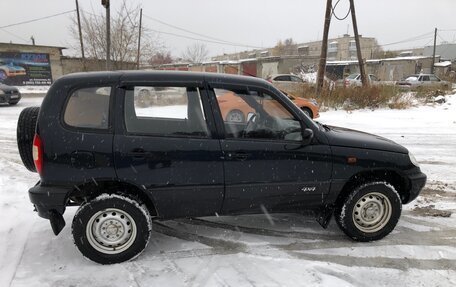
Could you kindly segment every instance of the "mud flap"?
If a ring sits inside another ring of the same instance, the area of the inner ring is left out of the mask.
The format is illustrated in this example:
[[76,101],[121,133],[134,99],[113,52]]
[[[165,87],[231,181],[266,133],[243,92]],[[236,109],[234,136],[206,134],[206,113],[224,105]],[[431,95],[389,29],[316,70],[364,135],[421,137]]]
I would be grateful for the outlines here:
[[64,227],[66,224],[64,219],[62,215],[55,210],[50,210],[49,213],[49,218],[51,226],[52,229],[55,235],[58,235]]
[[317,211],[316,215],[316,219],[319,224],[324,228],[326,229],[328,226],[330,222],[334,211],[334,207],[331,205],[324,205]]

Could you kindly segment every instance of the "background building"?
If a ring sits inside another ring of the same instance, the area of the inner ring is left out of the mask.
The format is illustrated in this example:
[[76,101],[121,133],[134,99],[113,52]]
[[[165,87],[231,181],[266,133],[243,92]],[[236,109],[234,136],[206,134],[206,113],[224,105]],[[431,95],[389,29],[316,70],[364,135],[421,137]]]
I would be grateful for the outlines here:
[[[213,57],[212,60],[216,61],[233,60],[238,60],[252,58],[258,58],[274,56],[297,56],[320,57],[322,44],[322,41],[316,41],[297,44],[284,42],[285,43],[280,43],[274,47],[261,50],[254,50],[222,55]],[[352,60],[357,59],[356,45],[355,38],[347,34],[346,34],[341,37],[330,39],[328,41],[328,60]],[[361,54],[364,59],[370,59],[377,58],[384,53],[375,38],[367,37],[363,37],[360,35]]]

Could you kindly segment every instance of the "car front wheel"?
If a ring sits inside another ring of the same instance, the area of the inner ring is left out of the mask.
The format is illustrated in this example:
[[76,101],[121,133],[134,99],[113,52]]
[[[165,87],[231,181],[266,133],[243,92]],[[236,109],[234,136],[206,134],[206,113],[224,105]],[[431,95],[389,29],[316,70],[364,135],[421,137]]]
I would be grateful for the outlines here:
[[395,227],[399,219],[401,213],[402,205],[399,195],[393,186],[385,182],[372,182],[360,186],[351,192],[337,208],[336,206],[335,215],[336,221],[343,232],[354,240],[364,242],[377,240],[382,238],[389,234]]
[[72,225],[73,238],[75,244],[83,255],[91,260],[101,264],[111,264],[126,261],[136,257],[145,249],[148,243],[151,232],[151,222],[150,215],[146,207],[142,205],[135,200],[122,195],[112,194],[102,194],[79,208],[74,217]]

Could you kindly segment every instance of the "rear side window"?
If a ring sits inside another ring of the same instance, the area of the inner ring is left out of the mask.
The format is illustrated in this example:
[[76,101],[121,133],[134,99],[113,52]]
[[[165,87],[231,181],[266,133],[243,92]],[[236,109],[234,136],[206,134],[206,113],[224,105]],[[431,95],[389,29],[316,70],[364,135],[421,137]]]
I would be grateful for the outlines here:
[[142,86],[128,87],[125,94],[125,125],[128,132],[135,133],[157,135],[168,135],[198,137],[208,137],[209,135],[201,99],[200,89],[196,87],[162,87]]
[[288,76],[278,76],[273,80],[278,81],[291,81],[290,77]]
[[64,116],[64,122],[68,125],[74,127],[83,128],[104,129],[108,129],[109,125],[109,106],[111,87],[91,87],[89,88],[84,88],[74,91],[71,95],[65,109]]

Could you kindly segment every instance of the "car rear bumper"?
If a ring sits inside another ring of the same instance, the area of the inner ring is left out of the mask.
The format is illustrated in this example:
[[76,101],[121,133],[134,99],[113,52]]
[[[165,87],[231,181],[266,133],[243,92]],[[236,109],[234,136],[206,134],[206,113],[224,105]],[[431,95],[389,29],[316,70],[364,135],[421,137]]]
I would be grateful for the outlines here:
[[65,187],[43,186],[39,183],[29,190],[29,196],[30,200],[34,206],[40,217],[50,220],[51,227],[55,235],[58,235],[65,225],[65,222],[62,216],[66,208],[66,204],[68,199],[69,189]]
[[50,211],[57,211],[60,215],[64,213],[66,207],[67,197],[70,191],[67,187],[43,186],[39,183],[29,190],[29,196],[30,200],[35,207],[37,212],[39,216],[50,220]]

